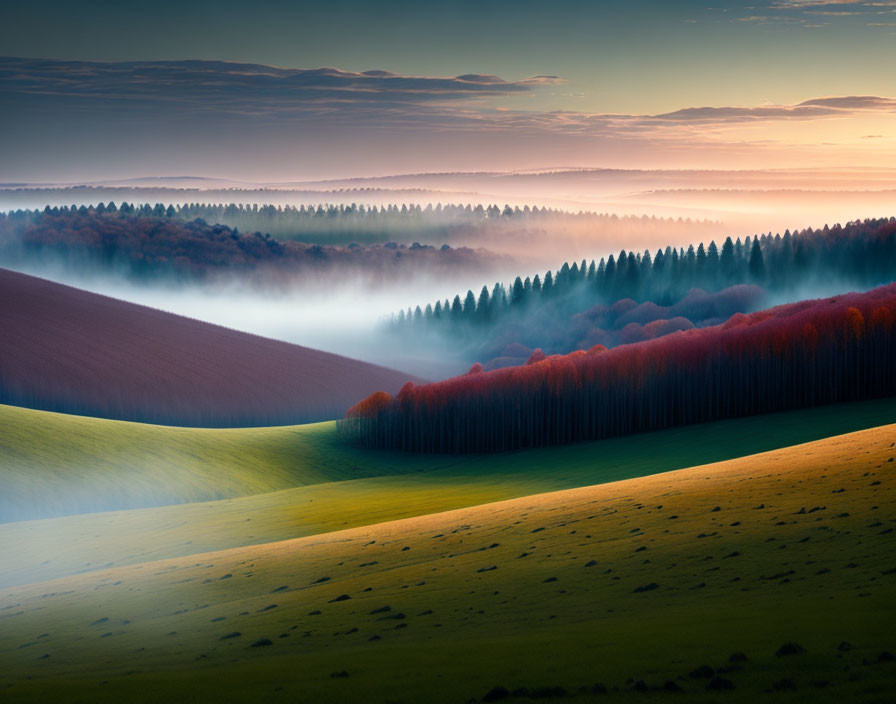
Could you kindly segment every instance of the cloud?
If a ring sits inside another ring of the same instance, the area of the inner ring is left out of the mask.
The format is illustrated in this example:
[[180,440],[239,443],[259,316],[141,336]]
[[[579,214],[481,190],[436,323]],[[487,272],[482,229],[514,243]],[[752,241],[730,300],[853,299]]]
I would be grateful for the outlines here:
[[896,113],[896,98],[873,96],[816,97],[794,105],[720,106],[689,107],[670,112],[652,115],[596,114],[561,112],[542,114],[515,114],[506,118],[516,127],[526,126],[577,133],[590,132],[620,136],[650,133],[657,135],[679,128],[710,128],[741,124],[758,124],[787,121],[802,121],[849,117],[865,113]]
[[834,108],[809,103],[795,106],[724,107],[703,107],[687,108],[668,113],[647,117],[643,119],[673,123],[717,123],[746,122],[789,119],[809,119],[830,116],[838,111]]
[[[753,5],[742,8],[756,13],[733,19],[733,21],[771,27],[800,25],[805,28],[816,28],[829,26],[827,22],[819,22],[821,18],[832,22],[840,20],[849,21],[853,18],[868,18],[875,15],[896,12],[896,0],[770,0],[769,4],[759,7]],[[880,26],[875,23],[865,22],[866,26]]]
[[465,101],[523,93],[561,81],[556,76],[535,76],[519,81],[508,81],[490,74],[468,74],[456,77],[406,76],[382,70],[352,72],[326,67],[311,69],[289,69],[272,66],[216,61],[96,62],[6,58],[0,60],[0,95],[9,100],[53,100],[62,105],[81,106],[102,106],[107,108],[143,106],[153,111],[164,107],[193,111],[212,111],[216,113],[257,114],[330,110],[348,105],[388,107],[430,103]]
[[794,11],[835,17],[839,16],[848,17],[873,11],[872,8],[885,8],[896,7],[896,0],[774,0],[769,6],[770,10],[787,11]]
[[842,97],[833,97],[817,98],[805,101],[799,104],[796,108],[807,106],[825,106],[836,110],[857,111],[896,111],[896,98],[873,96],[844,96]]
[[870,4],[863,0],[778,0],[770,5],[776,9],[801,9],[841,5],[861,5]]
[[88,62],[9,58],[0,60],[0,93],[8,105],[20,105],[36,99],[42,107],[52,105],[63,114],[67,108],[93,110],[125,119],[130,115],[164,115],[194,119],[231,117],[267,120],[346,122],[366,120],[387,124],[418,122],[439,127],[475,126],[479,128],[517,126],[548,130],[630,132],[665,125],[721,125],[742,122],[817,119],[860,111],[896,111],[896,99],[876,96],[842,96],[814,98],[795,105],[729,106],[690,107],[655,115],[595,114],[564,111],[538,113],[486,108],[480,99],[507,97],[563,82],[558,76],[540,75],[510,82],[492,74],[472,73],[454,77],[408,76],[381,70],[351,72],[329,67],[298,69],[218,61]]
[[[512,82],[485,72],[450,77],[402,75],[379,69],[356,72],[333,68],[299,69],[210,61],[129,62],[109,63],[0,58],[0,151],[5,154],[8,180],[21,180],[18,164],[35,162],[34,173],[56,169],[58,164],[107,164],[108,173],[124,164],[151,163],[164,173],[175,163],[201,163],[212,173],[229,173],[234,164],[267,168],[276,162],[286,174],[298,163],[310,173],[333,173],[325,169],[349,169],[359,160],[384,168],[423,168],[425,159],[461,166],[463,159],[487,159],[499,153],[515,164],[539,165],[565,154],[651,154],[695,153],[740,155],[784,148],[817,148],[825,138],[876,133],[896,111],[896,98],[880,96],[821,96],[793,104],[690,106],[656,114],[522,110],[515,98],[564,82],[554,75],[538,75]],[[804,131],[786,125],[826,119],[832,124]]]

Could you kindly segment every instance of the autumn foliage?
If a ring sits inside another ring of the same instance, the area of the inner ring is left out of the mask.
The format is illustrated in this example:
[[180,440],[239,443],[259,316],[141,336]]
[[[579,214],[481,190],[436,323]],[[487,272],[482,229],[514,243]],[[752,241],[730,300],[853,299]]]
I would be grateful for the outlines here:
[[406,385],[394,399],[380,393],[351,408],[340,426],[343,433],[365,446],[427,452],[485,452],[563,444],[733,417],[896,394],[896,283],[872,291],[786,305],[747,315],[737,314],[721,325],[675,332],[663,337],[607,350],[599,346],[565,355],[534,356],[527,365],[469,374],[430,385]]

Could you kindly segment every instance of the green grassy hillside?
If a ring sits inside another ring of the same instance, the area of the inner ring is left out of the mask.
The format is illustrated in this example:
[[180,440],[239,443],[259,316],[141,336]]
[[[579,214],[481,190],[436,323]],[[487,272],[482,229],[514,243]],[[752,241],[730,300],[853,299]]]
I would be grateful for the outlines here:
[[[68,415],[0,405],[0,521],[238,497],[338,480],[419,470],[425,463],[406,460],[398,463],[381,454],[364,455],[337,442],[334,423],[247,429],[206,429],[160,426]],[[429,461],[426,465],[449,466],[452,460],[443,457],[442,463]]]
[[[559,448],[482,456],[440,456],[366,451],[340,443],[333,423],[249,429],[200,429],[148,425],[45,412],[0,404],[0,522],[4,521],[238,497],[333,481],[447,469],[465,476],[518,474],[551,466],[551,488],[588,484],[600,478],[596,473],[616,469],[614,479],[736,457],[896,421],[896,398],[754,417]],[[540,489],[538,482],[524,488],[530,493]]]
[[682,689],[687,702],[888,702],[896,686],[896,639],[891,628],[896,614],[896,426],[889,426],[717,464],[272,543],[106,570],[0,592],[0,683],[5,701],[157,701],[190,695],[192,701],[350,702],[480,702],[496,685],[521,694],[506,701],[574,701],[651,702],[675,698],[670,689]]
[[197,495],[266,492],[235,499],[0,524],[0,585],[30,582],[109,567],[293,538],[442,511],[543,492],[597,484],[738,457],[896,420],[896,400],[890,400],[755,417],[565,447],[486,456],[425,456],[364,451],[339,444],[332,424],[265,429],[193,430],[88,419],[0,406],[0,416],[12,433],[1,434],[0,503],[18,511],[70,506],[71,498],[89,490],[98,502],[126,504],[148,496],[186,501]]

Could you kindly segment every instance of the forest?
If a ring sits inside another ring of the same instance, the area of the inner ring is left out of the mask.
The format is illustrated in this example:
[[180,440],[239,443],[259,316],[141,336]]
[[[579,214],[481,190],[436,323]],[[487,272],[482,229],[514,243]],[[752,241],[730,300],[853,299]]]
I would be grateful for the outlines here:
[[351,408],[340,424],[342,435],[366,447],[422,452],[492,452],[562,444],[761,413],[896,394],[896,379],[892,365],[896,349],[896,283],[867,292],[789,304],[747,315],[737,313],[722,325],[678,332],[656,339],[609,349],[599,345],[565,355],[546,356],[538,349],[525,365],[485,372],[478,363],[466,375],[433,384],[406,384],[395,398],[379,391]]
[[522,241],[550,232],[588,228],[622,234],[633,231],[649,234],[684,228],[691,230],[704,224],[682,219],[676,220],[643,216],[624,216],[587,212],[572,213],[547,207],[468,204],[409,204],[395,205],[333,204],[310,206],[291,206],[193,203],[165,210],[172,216],[188,220],[198,218],[247,230],[260,230],[280,238],[337,244],[360,243],[381,243],[389,241],[416,241],[438,244],[460,242],[488,246],[510,237]]
[[[685,248],[669,246],[654,253],[626,251],[598,260],[566,263],[559,269],[530,277],[518,277],[508,286],[502,283],[440,301],[398,312],[388,325],[394,334],[464,349],[470,361],[479,360],[492,367],[521,362],[537,346],[551,353],[564,353],[601,344],[607,346],[656,336],[659,330],[718,323],[734,313],[756,310],[761,301],[802,298],[806,292],[872,288],[896,278],[896,218],[859,221],[817,229],[725,239],[720,248],[714,241]],[[653,330],[642,329],[652,323]]]
[[174,206],[138,207],[123,202],[120,207],[112,203],[95,207],[47,208],[41,211],[17,211],[0,215],[0,256],[4,265],[14,266],[22,262],[55,260],[69,267],[98,267],[138,279],[169,277],[204,280],[219,276],[264,274],[256,279],[268,284],[295,279],[323,277],[332,272],[364,273],[373,283],[403,276],[410,277],[411,272],[439,275],[449,273],[487,271],[503,260],[497,255],[481,250],[445,245],[439,247],[415,242],[410,245],[388,242],[384,244],[335,246],[281,240],[260,232],[246,234],[225,225],[208,223],[200,218],[186,220],[173,216]]
[[[537,243],[550,233],[555,237],[576,238],[598,231],[610,241],[624,240],[630,236],[660,241],[674,233],[682,237],[715,233],[719,224],[708,221],[586,212],[569,212],[546,207],[498,205],[406,202],[400,204],[364,203],[362,197],[372,197],[362,192],[306,192],[302,198],[332,197],[340,202],[305,204],[276,202],[290,197],[291,192],[273,190],[254,195],[270,199],[244,203],[178,202],[180,198],[219,196],[244,197],[251,193],[183,191],[171,189],[154,194],[166,197],[168,204],[125,201],[118,206],[100,201],[94,206],[47,205],[42,212],[52,214],[81,209],[174,219],[189,222],[197,219],[250,233],[261,232],[278,239],[325,245],[376,244],[395,242],[484,246]],[[92,194],[110,196],[120,190],[125,197],[139,197],[145,193],[131,189],[48,189],[43,195],[45,203],[52,193],[57,200],[69,196],[74,202],[89,203]],[[396,198],[396,192],[377,191],[372,195],[378,198]],[[356,195],[361,202],[344,203],[344,199]],[[399,196],[432,196],[398,191]],[[16,192],[0,190],[6,196]]]

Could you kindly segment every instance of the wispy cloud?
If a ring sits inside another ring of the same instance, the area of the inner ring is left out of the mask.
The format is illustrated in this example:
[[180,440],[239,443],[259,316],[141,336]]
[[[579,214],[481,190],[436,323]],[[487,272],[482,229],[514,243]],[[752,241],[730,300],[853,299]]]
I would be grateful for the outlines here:
[[517,81],[507,81],[491,74],[469,74],[453,77],[401,75],[381,70],[350,72],[333,68],[291,69],[262,65],[214,61],[90,62],[6,58],[0,60],[0,94],[10,99],[47,98],[63,103],[104,105],[109,106],[142,104],[154,109],[166,104],[170,108],[213,110],[219,113],[270,113],[279,111],[316,110],[355,104],[385,106],[474,100],[478,98],[513,95],[560,82],[557,76],[535,76]]
[[349,72],[333,68],[289,69],[262,65],[204,61],[100,63],[0,58],[0,94],[9,106],[26,104],[35,99],[42,109],[51,109],[63,115],[72,110],[92,112],[123,121],[153,118],[187,120],[243,119],[252,122],[285,122],[300,125],[336,125],[355,124],[390,126],[416,125],[437,129],[507,129],[621,136],[693,126],[712,126],[843,117],[862,112],[896,112],[896,99],[878,96],[837,96],[813,98],[793,105],[729,106],[696,106],[659,114],[620,114],[565,111],[531,112],[484,104],[480,99],[508,97],[561,82],[557,76],[537,76],[511,82],[490,74],[470,74],[454,77],[405,76],[381,70]]
[[896,0],[772,0],[767,7],[769,15],[743,17],[738,21],[755,22],[763,24],[771,24],[791,22],[802,22],[806,26],[823,26],[810,24],[813,17],[838,18],[844,19],[868,17],[878,14],[888,13],[896,9]]
[[[863,0],[778,0],[772,3],[772,7],[779,9],[801,9],[822,7],[844,5],[860,5],[873,4]],[[883,5],[888,3],[879,3]]]
[[68,162],[113,160],[109,148],[128,159],[161,160],[166,164],[192,159],[221,163],[253,158],[269,165],[272,159],[352,164],[361,150],[372,163],[416,164],[414,152],[436,153],[445,161],[461,148],[480,155],[502,152],[511,163],[526,163],[521,155],[569,153],[640,154],[643,160],[664,152],[744,153],[799,148],[815,149],[837,140],[888,145],[892,138],[862,139],[862,135],[887,134],[896,114],[896,97],[865,95],[821,96],[790,104],[688,106],[657,114],[524,110],[514,98],[562,83],[562,78],[544,75],[511,81],[483,72],[451,77],[401,75],[381,70],[354,72],[332,68],[300,69],[206,61],[101,63],[0,58],[0,153],[41,153],[52,163],[61,153]]
[[844,96],[842,97],[834,97],[816,98],[802,102],[796,107],[811,106],[825,106],[836,110],[857,111],[896,111],[896,99],[892,98],[875,96]]
[[515,114],[504,119],[512,119],[516,127],[528,126],[551,130],[561,130],[580,133],[613,134],[620,136],[650,133],[654,136],[680,134],[676,128],[719,128],[740,124],[761,125],[765,123],[809,121],[830,118],[847,118],[861,115],[896,114],[896,98],[873,96],[844,96],[815,98],[794,105],[720,106],[689,107],[666,113],[650,115],[598,114],[563,112],[543,114]]

